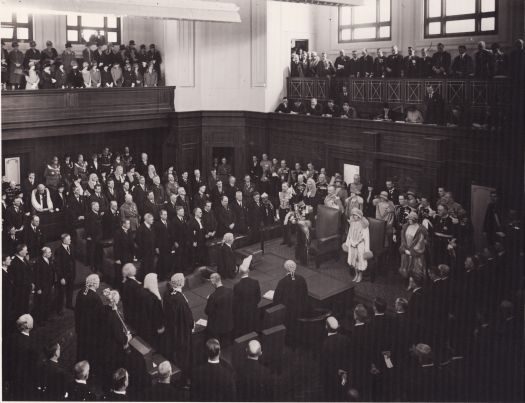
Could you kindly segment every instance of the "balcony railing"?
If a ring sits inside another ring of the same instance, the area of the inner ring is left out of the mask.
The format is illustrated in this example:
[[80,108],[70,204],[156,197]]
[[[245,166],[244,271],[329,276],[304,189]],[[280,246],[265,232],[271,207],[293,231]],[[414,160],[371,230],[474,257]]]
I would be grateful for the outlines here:
[[336,78],[331,80],[318,78],[287,78],[287,98],[306,100],[313,98],[323,101],[337,96],[340,92],[342,86],[346,85],[351,103],[381,103],[385,102],[402,105],[420,105],[425,103],[426,87],[431,86],[440,93],[446,104],[476,107],[484,107],[488,106],[502,108],[508,107],[511,102],[511,81],[507,79],[479,80],[475,79],[457,79],[453,78],[445,79],[434,78],[422,79],[405,78],[389,79],[367,78]]

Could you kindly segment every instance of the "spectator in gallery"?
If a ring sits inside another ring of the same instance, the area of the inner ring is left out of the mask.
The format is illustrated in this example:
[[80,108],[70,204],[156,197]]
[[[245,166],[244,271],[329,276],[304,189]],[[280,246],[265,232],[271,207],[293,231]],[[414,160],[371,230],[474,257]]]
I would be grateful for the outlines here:
[[442,77],[447,76],[449,71],[451,62],[451,58],[450,53],[444,50],[444,46],[442,43],[438,43],[437,47],[437,51],[433,54],[432,59],[432,75],[435,77]]
[[350,58],[346,55],[344,50],[340,50],[339,55],[336,59],[334,65],[335,73],[336,77],[347,77],[349,73],[349,64]]
[[392,110],[388,103],[384,102],[382,107],[382,111],[376,118],[376,119],[381,120],[386,120],[395,121],[396,119],[396,112]]
[[425,123],[432,124],[443,125],[443,113],[444,101],[439,92],[435,91],[433,86],[429,85],[427,88],[426,107],[426,114]]
[[131,64],[127,61],[124,68],[123,73],[123,82],[122,86],[125,87],[135,87],[136,82],[136,78],[133,70]]
[[352,78],[356,78],[360,76],[360,61],[357,56],[357,51],[353,50],[351,58],[349,60],[349,68],[348,66],[349,76]]
[[449,127],[467,127],[469,126],[467,118],[465,114],[464,108],[460,105],[452,105],[449,110],[446,121],[446,125]]
[[376,52],[376,57],[374,61],[374,69],[373,76],[377,78],[384,77],[385,75],[386,62],[386,58],[384,55],[382,50],[378,48]]
[[34,61],[30,61],[32,62],[29,62],[29,69],[27,75],[25,76],[26,80],[26,85],[25,89],[28,90],[35,90],[39,88],[40,77],[39,76],[36,70],[36,64]]
[[322,113],[322,106],[318,103],[316,98],[312,98],[309,105],[306,109],[306,115],[311,116],[309,115],[316,116],[320,116]]
[[47,62],[51,65],[53,65],[58,57],[58,53],[54,47],[53,46],[53,42],[48,40],[47,42],[46,40],[46,48],[42,50],[41,55],[41,62],[42,64]]
[[311,77],[319,77],[317,72],[318,66],[320,62],[320,59],[317,53],[312,51],[310,55],[310,57],[308,67],[308,76]]
[[91,85],[93,88],[97,88],[101,87],[102,83],[101,78],[101,73],[97,64],[98,63],[93,63],[91,69],[89,70],[90,74],[91,81]]
[[342,111],[340,113],[340,118],[347,119],[357,119],[358,117],[357,111],[354,106],[350,106],[348,102],[344,102],[342,107]]
[[474,72],[474,64],[473,60],[471,56],[467,54],[467,50],[465,45],[460,45],[458,48],[458,55],[454,59],[452,63],[451,70],[451,75],[458,78],[468,78],[473,76]]
[[475,54],[475,78],[486,79],[491,78],[493,74],[493,56],[491,52],[486,49],[486,43],[483,41],[478,41],[478,50]]
[[30,41],[29,44],[30,48],[25,52],[24,59],[24,68],[28,68],[30,62],[34,62],[35,65],[37,70],[40,70],[41,52],[36,48],[36,44],[37,45],[35,41]]
[[347,86],[343,85],[338,95],[337,96],[337,104],[341,109],[343,105],[346,102],[350,104],[351,100],[350,94]]
[[81,72],[83,80],[83,87],[85,88],[89,88],[92,86],[91,79],[91,73],[89,69],[89,63],[84,61],[83,64],[83,66]]
[[391,49],[391,55],[389,55],[386,61],[385,76],[394,78],[401,77],[403,73],[403,57],[399,53],[397,45],[393,45]]
[[421,50],[421,56],[419,60],[419,71],[418,73],[420,78],[427,78],[432,77],[432,68],[433,64],[432,59],[428,54],[428,50],[427,49],[423,47]]
[[144,87],[153,87],[157,86],[158,82],[158,73],[155,69],[155,66],[153,62],[149,62],[147,70],[144,74]]
[[368,50],[364,47],[361,52],[361,57],[359,58],[360,70],[360,76],[363,77],[370,77],[373,75],[374,61],[372,56],[368,54]]
[[123,74],[121,66],[119,62],[117,61],[116,60],[111,68],[111,74],[113,85],[113,87],[122,87],[123,81]]
[[290,76],[293,77],[305,77],[304,67],[302,63],[300,62],[299,57],[297,54],[293,54],[290,69]]
[[76,63],[76,55],[72,48],[72,43],[68,41],[65,45],[65,49],[62,54],[61,57],[62,62],[64,66],[64,69],[68,75],[72,68],[72,62],[75,61]]
[[67,88],[68,84],[68,77],[64,67],[64,65],[61,61],[57,61],[55,64],[54,74],[56,88],[63,89]]
[[405,121],[408,123],[423,123],[424,121],[422,113],[413,105],[410,105],[407,109],[407,111]]
[[331,78],[335,73],[335,69],[331,60],[328,59],[327,55],[324,51],[321,55],[321,59],[318,64],[317,67],[317,76],[320,78]]
[[100,73],[101,75],[101,86],[107,88],[109,88],[113,87],[113,79],[111,73],[110,66],[106,64],[104,64]]
[[491,46],[493,57],[493,73],[494,77],[507,77],[508,73],[508,62],[509,64],[508,56],[503,52],[499,43],[495,42]]
[[[71,61],[71,63],[70,68],[67,74],[67,79],[68,87],[71,88],[83,88],[84,86],[84,82],[82,74],[79,70],[77,61],[75,59]],[[64,63],[64,68],[66,68],[66,66]]]
[[9,72],[9,76],[8,80],[10,85],[12,89],[19,89],[22,83],[23,75],[24,77],[23,70],[24,54],[19,50],[19,46],[18,41],[12,41],[12,50],[9,52],[7,61]]
[[419,77],[419,57],[416,55],[415,50],[412,46],[408,46],[408,55],[404,59],[403,72],[404,70],[404,77],[409,78],[415,78]]
[[89,67],[95,61],[94,56],[94,51],[92,50],[93,44],[89,41],[85,43],[85,47],[82,52],[82,58],[83,62],[87,62]]
[[328,99],[327,103],[323,109],[322,116],[325,117],[338,117],[340,116],[339,109],[335,104],[333,99]]
[[41,74],[41,79],[39,83],[39,88],[42,89],[49,89],[56,88],[56,79],[54,78],[52,73],[50,64],[46,63],[47,64],[44,64],[43,70]]
[[289,102],[287,97],[283,97],[282,101],[281,102],[278,106],[275,111],[277,113],[290,113],[290,111]]
[[150,44],[149,49],[147,53],[147,59],[149,63],[153,63],[154,67],[155,72],[156,70],[157,76],[157,78],[160,82],[161,72],[161,68],[162,58],[160,52],[156,48],[155,44]]
[[295,115],[301,115],[305,114],[306,109],[301,100],[299,99],[295,99],[297,100],[294,100],[293,104],[290,109],[290,114]]

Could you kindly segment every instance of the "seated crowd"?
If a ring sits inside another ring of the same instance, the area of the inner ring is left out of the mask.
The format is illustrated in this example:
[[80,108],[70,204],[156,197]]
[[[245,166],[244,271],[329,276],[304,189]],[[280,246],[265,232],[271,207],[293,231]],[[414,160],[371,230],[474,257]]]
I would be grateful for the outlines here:
[[[227,158],[215,159],[207,179],[198,171],[177,173],[171,166],[160,177],[144,152],[136,161],[128,148],[114,156],[107,147],[87,163],[80,154],[74,164],[68,156],[61,163],[55,156],[46,167],[41,182],[31,173],[20,189],[13,183],[6,183],[2,191],[4,212],[3,265],[3,337],[13,337],[4,392],[16,399],[87,400],[183,400],[188,388],[192,401],[272,400],[277,376],[261,364],[264,354],[258,341],[249,342],[242,371],[221,359],[221,348],[227,347],[233,338],[257,330],[256,314],[261,295],[257,279],[248,286],[250,256],[236,269],[234,261],[223,261],[209,279],[214,289],[206,304],[207,362],[192,369],[192,333],[195,321],[184,293],[185,276],[193,267],[208,264],[207,245],[217,237],[223,239],[224,254],[230,254],[235,235],[248,236],[253,243],[262,236],[261,230],[278,222],[284,226],[283,243],[291,245],[295,226],[302,220],[315,221],[319,204],[339,210],[347,240],[348,262],[358,283],[367,267],[360,245],[368,217],[386,221],[385,257],[377,256],[378,266],[398,269],[411,291],[410,299],[397,298],[393,318],[387,311],[387,303],[379,296],[369,308],[359,304],[345,316],[326,319],[326,336],[318,359],[322,393],[319,400],[451,400],[497,398],[503,393],[514,393],[510,382],[515,374],[522,302],[516,290],[514,259],[519,247],[520,222],[515,211],[506,220],[495,192],[485,214],[484,230],[488,247],[475,252],[469,215],[446,188],[440,187],[434,198],[421,194],[415,189],[398,190],[391,179],[379,188],[355,175],[349,185],[338,172],[332,176],[310,163],[304,168],[296,162],[292,170],[284,160],[253,157],[241,184],[237,183]],[[44,324],[54,312],[61,314],[64,304],[72,309],[78,229],[83,227],[87,246],[87,256],[92,272],[77,295],[74,309],[77,352],[73,378],[59,365],[60,343],[54,340],[46,346],[44,360],[32,343],[33,324]],[[307,284],[294,261],[285,261],[286,276],[276,286],[273,302],[286,306],[286,343],[293,348],[300,343],[296,320],[309,312]],[[158,366],[158,383],[152,387],[128,352],[132,335],[139,335],[183,371],[177,389],[169,385],[173,367],[167,360]],[[59,247],[52,251],[40,226],[42,216],[56,214],[57,210],[66,214]],[[114,249],[113,289],[105,288],[102,297],[97,293],[103,273],[102,250],[110,239]],[[242,277],[232,290],[222,285],[222,278],[235,276],[237,269]],[[161,298],[158,281],[169,279],[167,292]],[[91,378],[102,388],[102,394],[93,394]]]
[[315,51],[307,52],[301,49],[292,49],[290,72],[290,77],[330,78],[334,77],[339,78],[443,78],[447,77],[488,79],[502,77],[514,77],[522,62],[524,44],[522,39],[517,39],[514,44],[514,48],[509,54],[505,54],[498,43],[493,43],[489,51],[484,41],[478,42],[478,49],[473,57],[467,53],[467,49],[465,45],[458,46],[458,55],[452,59],[451,55],[442,43],[438,43],[436,51],[430,56],[428,48],[422,47],[420,57],[413,46],[408,47],[406,57],[401,54],[397,46],[392,46],[390,55],[386,56],[381,48],[377,49],[375,59],[366,48],[362,49],[358,57],[358,50],[352,50],[350,58],[342,49],[334,62],[328,59],[327,53],[322,52],[320,58]]
[[2,89],[25,89],[29,90],[44,89],[138,87],[153,87],[158,85],[161,79],[161,55],[154,44],[150,45],[148,51],[143,43],[137,50],[134,40],[130,40],[128,46],[109,43],[97,38],[93,38],[86,43],[81,55],[77,55],[73,49],[71,41],[65,44],[65,49],[60,56],[50,40],[46,42],[46,48],[40,52],[35,41],[30,41],[30,47],[24,54],[19,48],[19,44],[16,40],[11,43],[12,50],[8,51],[2,41]]
[[442,95],[431,86],[427,86],[426,107],[425,114],[414,105],[409,105],[405,107],[402,105],[394,107],[385,102],[377,113],[364,112],[360,113],[350,100],[347,87],[343,85],[335,98],[329,98],[323,106],[316,98],[304,102],[300,99],[290,100],[285,96],[274,112],[295,115],[317,116],[347,119],[370,118],[374,120],[402,122],[417,124],[425,124],[444,125],[448,127],[468,127],[493,131],[508,126],[507,112],[503,109],[486,107],[480,115],[469,116],[469,109],[459,105],[452,105],[446,108]]

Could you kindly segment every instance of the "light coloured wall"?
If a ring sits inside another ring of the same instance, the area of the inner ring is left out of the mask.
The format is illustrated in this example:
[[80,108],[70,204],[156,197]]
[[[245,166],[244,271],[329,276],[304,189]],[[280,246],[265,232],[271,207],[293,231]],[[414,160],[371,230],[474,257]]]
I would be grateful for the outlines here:
[[354,43],[338,43],[338,7],[325,8],[319,7],[316,13],[315,26],[317,47],[317,51],[326,51],[332,60],[338,55],[339,50],[343,49],[348,52],[365,47],[374,55],[377,47],[390,52],[390,47],[397,44],[402,54],[406,54],[408,46],[415,46],[416,48],[427,47],[432,43],[434,51],[438,42],[442,42],[448,51],[453,55],[457,54],[457,46],[464,43],[470,51],[476,49],[478,41],[483,40],[489,44],[497,41],[504,47],[510,47],[515,39],[523,36],[523,30],[524,0],[499,0],[499,31],[497,35],[474,36],[467,36],[433,39],[425,39],[423,30],[424,10],[424,0],[392,0],[392,40]]

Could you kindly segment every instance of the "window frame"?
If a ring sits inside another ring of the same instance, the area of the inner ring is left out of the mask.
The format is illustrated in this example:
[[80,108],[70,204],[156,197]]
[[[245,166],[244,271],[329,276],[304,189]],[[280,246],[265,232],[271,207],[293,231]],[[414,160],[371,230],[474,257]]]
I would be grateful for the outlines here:
[[[389,0],[390,4],[390,17],[389,21],[380,21],[380,0],[376,0],[376,22],[356,24],[352,23],[348,25],[342,25],[341,19],[343,7],[355,7],[353,6],[339,6],[338,13],[338,43],[354,43],[367,42],[392,41],[392,0]],[[369,28],[374,27],[376,31],[376,36],[373,38],[357,39],[353,39],[354,33],[354,29],[359,28]],[[380,28],[386,26],[390,28],[390,35],[387,37],[379,37]],[[351,39],[347,40],[342,40],[342,31],[346,29],[351,29]],[[351,18],[354,19],[353,12]]]
[[121,17],[115,17],[117,22],[116,28],[108,28],[108,16],[103,14],[104,22],[104,27],[95,27],[84,25],[82,25],[82,16],[80,13],[77,17],[77,26],[72,26],[67,24],[67,17],[66,20],[66,39],[69,31],[77,31],[77,41],[67,41],[73,44],[79,44],[83,45],[87,43],[83,38],[81,34],[83,30],[87,29],[89,30],[104,31],[104,35],[107,43],[109,43],[108,36],[108,32],[116,32],[117,36],[117,41],[113,43],[121,44],[122,33],[121,30]]
[[[8,23],[7,27],[13,27],[13,38],[1,38],[1,40],[7,43],[11,42],[16,40],[19,43],[28,43],[34,40],[33,33],[33,15],[28,13],[28,23],[23,23],[17,22],[17,15],[14,11],[11,14],[11,22],[2,22],[1,24],[4,28]],[[17,38],[17,28],[28,28],[28,39],[21,39]]]
[[[482,0],[475,0],[475,13],[463,14],[451,16],[446,16],[446,0],[441,0],[441,16],[437,17],[428,17],[429,7],[429,0],[424,0],[424,39],[459,37],[470,36],[495,35],[498,34],[499,1],[495,0],[495,6],[494,11],[488,12],[482,12],[481,10]],[[452,33],[449,34],[445,33],[446,22],[462,20],[471,20],[474,19],[475,27],[475,31]],[[484,18],[489,18],[491,17],[495,18],[494,30],[488,31],[481,31],[481,20]],[[441,30],[440,34],[429,34],[429,24],[435,22],[440,22]]]

